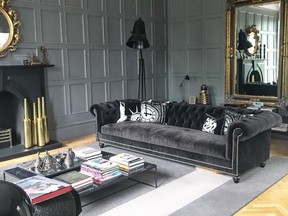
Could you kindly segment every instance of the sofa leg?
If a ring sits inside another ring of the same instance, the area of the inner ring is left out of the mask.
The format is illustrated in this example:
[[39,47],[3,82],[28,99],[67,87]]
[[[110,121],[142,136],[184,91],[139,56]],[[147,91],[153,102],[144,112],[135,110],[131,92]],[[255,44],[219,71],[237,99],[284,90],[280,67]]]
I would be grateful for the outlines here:
[[102,148],[104,148],[104,144],[103,143],[99,143],[99,147]]
[[233,179],[234,183],[239,183],[240,179],[240,177],[238,176],[233,176]]
[[261,164],[260,162],[260,167],[263,168],[266,166],[266,162],[262,162]]

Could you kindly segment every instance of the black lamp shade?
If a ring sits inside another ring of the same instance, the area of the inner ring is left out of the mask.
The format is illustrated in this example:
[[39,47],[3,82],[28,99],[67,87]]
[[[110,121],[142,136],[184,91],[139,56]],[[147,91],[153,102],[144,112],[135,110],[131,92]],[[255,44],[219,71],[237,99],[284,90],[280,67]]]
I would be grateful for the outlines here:
[[245,32],[243,32],[240,28],[239,34],[238,32],[239,39],[239,43],[237,49],[240,50],[247,50],[247,49],[252,47],[253,46],[249,40],[248,42]]
[[149,42],[146,36],[145,24],[143,20],[140,17],[135,23],[133,29],[132,34],[129,38],[126,44],[128,47],[136,49],[145,49],[149,47]]

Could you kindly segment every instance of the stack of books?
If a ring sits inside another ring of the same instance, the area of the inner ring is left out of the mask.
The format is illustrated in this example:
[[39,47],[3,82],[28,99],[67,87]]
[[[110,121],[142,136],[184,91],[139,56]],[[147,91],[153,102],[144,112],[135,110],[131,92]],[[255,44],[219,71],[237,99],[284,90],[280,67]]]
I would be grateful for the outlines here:
[[127,176],[128,175],[138,171],[144,169],[144,159],[143,157],[139,157],[128,153],[121,153],[111,157],[110,158],[109,160],[115,162],[119,164],[119,168],[122,172],[122,174]]
[[89,175],[74,170],[74,171],[67,172],[62,174],[55,177],[53,178],[60,181],[65,182],[71,185],[75,190],[80,191],[89,187],[93,185],[93,178]]
[[93,178],[94,183],[99,184],[107,183],[108,182],[122,175],[121,171],[120,171],[117,163],[108,160],[103,158],[98,158],[96,159],[89,160],[87,161],[82,163],[80,169],[81,172],[86,174],[92,176]]
[[77,157],[81,158],[85,160],[88,160],[96,158],[100,158],[102,157],[101,150],[99,150],[95,148],[90,147],[86,146],[88,147],[82,147],[74,149],[73,150],[76,156]]
[[73,187],[69,184],[59,181],[42,176],[38,175],[37,175],[17,181],[15,184],[21,187],[26,192],[30,199],[33,205],[53,198],[61,195],[71,191],[73,190]]

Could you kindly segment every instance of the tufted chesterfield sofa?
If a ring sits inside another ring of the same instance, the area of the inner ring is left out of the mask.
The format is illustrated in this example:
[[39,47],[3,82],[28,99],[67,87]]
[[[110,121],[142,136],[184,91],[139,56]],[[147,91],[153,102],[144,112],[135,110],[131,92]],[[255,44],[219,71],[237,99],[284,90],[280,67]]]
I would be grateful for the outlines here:
[[[96,117],[96,126],[97,140],[100,146],[110,145],[122,148],[150,154],[160,157],[184,163],[213,169],[233,176],[234,183],[238,183],[240,179],[239,175],[254,167],[259,166],[264,167],[266,161],[270,156],[270,146],[271,128],[281,124],[282,118],[276,113],[265,111],[243,109],[234,111],[241,114],[249,114],[250,116],[229,124],[226,135],[217,135],[201,131],[206,114],[219,118],[224,115],[224,110],[230,108],[224,107],[216,107],[175,102],[167,104],[167,110],[164,124],[136,122],[134,121],[125,121],[120,123],[116,123],[120,116],[119,107],[119,101],[112,101],[91,105],[90,112]],[[140,100],[127,99],[123,101],[130,110],[140,109]]]

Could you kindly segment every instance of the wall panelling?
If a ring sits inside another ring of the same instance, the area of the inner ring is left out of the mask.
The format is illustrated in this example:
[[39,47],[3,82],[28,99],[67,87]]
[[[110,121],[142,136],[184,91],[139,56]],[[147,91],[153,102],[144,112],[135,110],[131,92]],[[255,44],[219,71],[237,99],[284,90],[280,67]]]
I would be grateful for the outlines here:
[[[209,87],[212,104],[216,105],[222,103],[224,99],[224,90],[225,72],[224,68],[225,42],[225,0],[182,0],[176,1],[172,0],[168,0],[168,43],[169,51],[168,55],[169,79],[169,99],[179,101],[188,101],[189,96],[198,96],[200,91],[201,84],[207,84]],[[189,75],[190,80],[186,80],[180,88],[180,84],[186,75]]]
[[143,52],[146,63],[147,76],[147,99],[168,99],[167,68],[167,20],[166,16],[167,0],[24,0],[12,0],[11,5],[17,11],[22,24],[21,29],[21,40],[15,52],[0,60],[2,65],[22,64],[23,59],[30,59],[33,50],[41,59],[39,48],[43,45],[48,49],[48,62],[56,66],[45,71],[45,84],[49,125],[52,139],[63,140],[95,132],[95,126],[94,119],[89,112],[90,104],[111,100],[127,98],[137,98],[138,82],[138,64],[139,52],[126,46],[126,42],[131,33],[135,21],[141,16],[145,22],[147,34],[151,47]]

